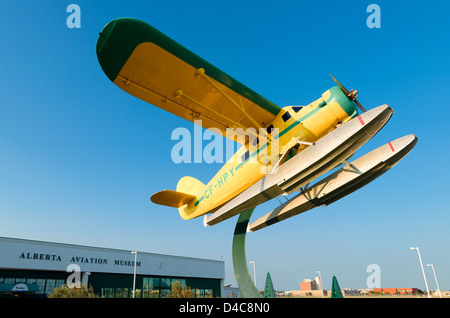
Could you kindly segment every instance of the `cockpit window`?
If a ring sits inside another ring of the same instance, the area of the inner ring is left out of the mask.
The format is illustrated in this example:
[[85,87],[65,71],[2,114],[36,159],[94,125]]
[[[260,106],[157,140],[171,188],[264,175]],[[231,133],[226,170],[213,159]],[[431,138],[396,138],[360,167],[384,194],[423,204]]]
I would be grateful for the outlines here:
[[293,105],[292,110],[296,113],[299,111],[304,107],[301,106],[294,106]]
[[285,112],[282,116],[283,121],[284,121],[286,122],[290,117],[291,119],[291,116],[289,112]]
[[247,160],[249,157],[249,151],[246,151],[241,157],[242,162],[248,161]]

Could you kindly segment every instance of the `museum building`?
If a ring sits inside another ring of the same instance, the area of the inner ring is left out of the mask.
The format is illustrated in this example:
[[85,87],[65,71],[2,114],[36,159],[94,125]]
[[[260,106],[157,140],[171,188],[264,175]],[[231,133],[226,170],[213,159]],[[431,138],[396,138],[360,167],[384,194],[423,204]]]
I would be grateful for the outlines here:
[[224,289],[225,268],[223,261],[176,256],[142,252],[135,253],[131,251],[66,244],[0,237],[0,297],[45,297],[57,287],[76,284],[92,286],[94,293],[100,297],[109,298],[131,298],[134,290],[136,298],[164,298],[171,289],[171,284],[177,281],[184,286],[188,286],[196,292],[196,297],[221,297]]

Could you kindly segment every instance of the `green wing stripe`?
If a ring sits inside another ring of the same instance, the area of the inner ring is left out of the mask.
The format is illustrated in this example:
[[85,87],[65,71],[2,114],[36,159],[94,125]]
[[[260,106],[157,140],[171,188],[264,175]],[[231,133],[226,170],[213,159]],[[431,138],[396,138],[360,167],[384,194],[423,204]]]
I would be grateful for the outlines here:
[[193,53],[148,24],[137,19],[129,18],[121,18],[111,21],[101,32],[97,44],[96,50],[98,59],[103,70],[110,80],[114,81],[129,58],[137,46],[142,43],[147,42],[154,43],[190,65],[195,68],[204,68],[207,75],[231,89],[274,115],[278,114],[281,108],[266,99],[231,77]]

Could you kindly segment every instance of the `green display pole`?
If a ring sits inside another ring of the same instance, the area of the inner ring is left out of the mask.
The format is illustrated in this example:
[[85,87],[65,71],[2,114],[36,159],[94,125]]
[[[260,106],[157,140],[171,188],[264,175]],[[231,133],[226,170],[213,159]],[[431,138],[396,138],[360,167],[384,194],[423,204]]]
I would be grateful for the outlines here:
[[246,236],[248,223],[253,212],[255,208],[252,208],[241,213],[237,222],[234,234],[233,243],[233,264],[236,280],[238,284],[242,298],[262,298],[251,277],[247,264],[245,252],[245,238]]

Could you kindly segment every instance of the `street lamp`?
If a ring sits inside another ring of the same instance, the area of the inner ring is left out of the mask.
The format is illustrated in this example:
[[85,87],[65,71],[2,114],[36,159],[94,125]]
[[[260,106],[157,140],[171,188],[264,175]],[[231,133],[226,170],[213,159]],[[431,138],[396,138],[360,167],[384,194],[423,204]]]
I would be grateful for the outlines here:
[[254,274],[254,281],[256,287],[256,269],[255,268],[256,266],[254,261],[250,261],[249,263],[253,264]]
[[135,255],[134,266],[133,284],[132,298],[135,298],[135,291],[136,275],[136,265],[137,255],[137,251],[133,251],[130,253]]
[[442,298],[438,283],[434,268],[433,264],[428,264],[426,265],[432,267],[433,272],[435,279],[437,287],[437,290],[439,294],[440,298]]
[[315,272],[319,274],[320,284],[320,288],[322,291],[322,298],[324,298],[324,293],[322,284],[322,280],[321,273],[320,271],[317,271]]
[[419,249],[419,247],[410,247],[410,250],[417,250],[422,271],[423,274],[426,287],[428,296],[428,298],[431,298],[429,291],[427,282],[423,266],[421,257]]

